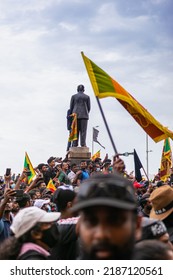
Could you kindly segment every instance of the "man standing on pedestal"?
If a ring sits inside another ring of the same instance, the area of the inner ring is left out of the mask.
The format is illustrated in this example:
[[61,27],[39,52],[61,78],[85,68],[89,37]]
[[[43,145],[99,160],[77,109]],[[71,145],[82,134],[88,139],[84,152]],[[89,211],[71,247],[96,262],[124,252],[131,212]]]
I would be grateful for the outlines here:
[[81,147],[86,147],[86,139],[87,125],[89,117],[90,107],[90,98],[88,95],[84,94],[85,89],[83,85],[78,85],[77,90],[77,94],[75,94],[71,97],[70,108],[71,113],[76,113],[77,115],[77,131],[78,139],[73,142],[73,146],[76,147],[78,146],[79,134],[80,136],[80,141]]

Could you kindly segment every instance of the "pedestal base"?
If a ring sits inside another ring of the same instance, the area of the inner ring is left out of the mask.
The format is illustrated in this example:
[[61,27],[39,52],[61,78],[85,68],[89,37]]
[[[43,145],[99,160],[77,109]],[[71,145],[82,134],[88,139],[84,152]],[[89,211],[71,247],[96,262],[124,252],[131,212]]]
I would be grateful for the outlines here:
[[68,159],[72,162],[70,163],[74,163],[79,164],[81,160],[85,160],[87,161],[91,159],[91,153],[89,152],[89,148],[87,147],[71,147],[69,150]]

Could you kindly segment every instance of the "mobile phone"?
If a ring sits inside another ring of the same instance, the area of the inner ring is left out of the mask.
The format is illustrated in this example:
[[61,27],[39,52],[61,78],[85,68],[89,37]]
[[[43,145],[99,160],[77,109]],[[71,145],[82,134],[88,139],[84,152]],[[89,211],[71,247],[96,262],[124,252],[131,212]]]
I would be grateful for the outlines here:
[[23,197],[23,189],[18,189],[20,190],[15,190],[16,194],[15,193],[15,197]]
[[4,175],[9,176],[11,173],[11,168],[6,168],[6,174]]

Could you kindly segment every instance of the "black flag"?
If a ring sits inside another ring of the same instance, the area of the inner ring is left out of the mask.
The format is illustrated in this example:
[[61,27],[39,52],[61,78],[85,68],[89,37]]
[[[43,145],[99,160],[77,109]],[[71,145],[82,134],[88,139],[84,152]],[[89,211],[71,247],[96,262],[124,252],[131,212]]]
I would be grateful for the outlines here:
[[105,149],[105,147],[101,145],[99,141],[97,140],[99,132],[96,128],[93,128],[93,141],[99,144],[101,147]]
[[143,168],[142,164],[137,154],[135,148],[134,150],[134,159],[135,173],[135,177],[138,183],[139,182],[142,180],[142,177],[140,169]]

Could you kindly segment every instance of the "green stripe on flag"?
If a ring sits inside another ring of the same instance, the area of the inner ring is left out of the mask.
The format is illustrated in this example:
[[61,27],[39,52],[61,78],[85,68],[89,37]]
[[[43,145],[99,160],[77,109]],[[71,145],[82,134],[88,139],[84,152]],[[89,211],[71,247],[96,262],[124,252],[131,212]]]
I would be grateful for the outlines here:
[[101,93],[110,92],[115,92],[115,89],[112,83],[112,80],[110,76],[104,71],[93,62],[90,60],[93,70],[98,86],[100,95]]

